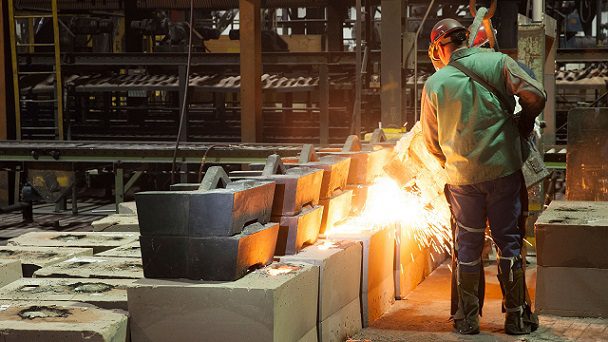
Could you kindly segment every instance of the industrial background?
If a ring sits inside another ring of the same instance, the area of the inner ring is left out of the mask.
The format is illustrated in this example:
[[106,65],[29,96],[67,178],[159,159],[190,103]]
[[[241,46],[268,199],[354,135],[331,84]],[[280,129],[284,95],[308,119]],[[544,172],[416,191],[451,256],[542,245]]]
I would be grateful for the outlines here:
[[[427,53],[430,31],[439,19],[456,18],[467,27],[474,22],[476,8],[492,8],[497,49],[529,67],[544,85],[548,98],[537,129],[539,152],[549,172],[528,188],[526,235],[529,285],[542,326],[527,339],[533,341],[607,340],[608,284],[608,171],[608,0],[497,0],[477,1],[361,0],[0,0],[0,286],[0,329],[2,338],[27,341],[81,340],[87,331],[103,341],[410,341],[459,340],[450,330],[449,309],[451,236],[448,209],[443,196],[444,176],[420,141],[420,95],[427,78],[435,72]],[[505,340],[499,303],[481,318],[485,333],[467,340]],[[500,303],[502,296],[491,265],[486,301]],[[399,185],[387,184],[389,170],[397,159],[407,171]],[[483,264],[494,265],[497,257],[488,239]]]

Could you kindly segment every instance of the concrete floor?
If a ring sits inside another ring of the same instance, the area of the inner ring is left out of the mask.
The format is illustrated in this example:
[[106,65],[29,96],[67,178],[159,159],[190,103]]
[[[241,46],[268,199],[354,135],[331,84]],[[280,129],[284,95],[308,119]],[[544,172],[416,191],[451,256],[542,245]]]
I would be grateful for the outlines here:
[[[496,274],[496,266],[489,266],[485,268],[486,276],[486,290],[484,310],[484,315],[481,319],[481,334],[473,336],[463,336],[452,332],[452,324],[449,320],[450,298],[450,271],[445,263],[435,271],[404,300],[397,301],[390,310],[381,318],[355,336],[354,340],[370,340],[372,342],[421,341],[608,341],[608,319],[576,318],[570,318],[544,315],[540,317],[540,328],[531,335],[523,336],[510,336],[503,333],[504,317],[500,309],[502,297]],[[531,294],[533,298],[536,279],[536,266],[530,266],[527,271],[527,279]]]

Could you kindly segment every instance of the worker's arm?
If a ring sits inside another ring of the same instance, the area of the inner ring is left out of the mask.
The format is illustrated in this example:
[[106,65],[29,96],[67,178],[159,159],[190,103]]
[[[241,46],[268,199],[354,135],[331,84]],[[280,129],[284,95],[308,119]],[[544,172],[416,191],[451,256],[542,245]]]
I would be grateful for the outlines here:
[[510,95],[517,95],[519,98],[519,102],[522,108],[520,119],[520,129],[523,134],[529,134],[533,130],[535,118],[541,113],[544,108],[546,100],[546,96],[542,84],[529,75],[517,62],[506,55],[503,70],[506,82],[506,88]]
[[435,104],[430,99],[426,87],[422,90],[421,103],[421,123],[424,142],[429,152],[437,158],[443,168],[445,165],[446,159],[439,144],[438,133],[438,129],[437,112]]

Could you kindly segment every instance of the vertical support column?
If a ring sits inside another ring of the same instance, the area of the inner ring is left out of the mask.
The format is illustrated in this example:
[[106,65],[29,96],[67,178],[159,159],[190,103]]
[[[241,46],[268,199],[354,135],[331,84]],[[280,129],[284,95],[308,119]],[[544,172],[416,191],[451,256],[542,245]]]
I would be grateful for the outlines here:
[[13,87],[15,122],[15,140],[21,140],[21,125],[20,104],[19,81],[18,69],[17,52],[17,40],[14,14],[14,0],[8,0],[8,14],[9,32],[11,52]]
[[118,205],[123,202],[124,202],[124,169],[118,165],[115,168],[115,200],[116,212],[118,212]]
[[345,17],[346,11],[346,7],[339,1],[329,1],[326,11],[327,25],[327,36],[326,43],[327,41],[326,50],[329,51],[344,51],[343,37],[343,25]]
[[[0,35],[0,72],[0,94],[0,140],[6,140],[8,137],[8,120],[6,107],[7,107],[6,89],[6,85],[8,81],[4,72],[5,68],[5,48],[4,31]],[[0,0],[0,28],[4,28],[4,19],[3,6],[4,0]]]
[[241,140],[244,142],[261,142],[263,138],[262,111],[262,92],[261,81],[262,69],[261,46],[261,17],[260,19],[261,0],[239,0],[240,20],[240,65],[241,87],[240,93],[241,97]]
[[545,61],[543,75],[543,84],[547,95],[547,99],[543,114],[543,119],[546,125],[543,131],[542,143],[546,145],[551,145],[555,144],[556,136],[556,99],[556,82],[555,78],[557,47],[557,23],[555,19],[546,15],[544,19],[545,37]]
[[400,0],[382,0],[381,4],[382,8],[381,35],[381,120],[383,127],[399,128],[402,124],[401,120],[402,112],[402,70],[401,66],[402,58],[401,37],[402,29],[401,25],[402,11],[402,5]]
[[329,143],[329,85],[328,68],[327,64],[321,64],[319,67],[319,98],[320,106],[319,104],[320,112],[319,116],[320,130],[320,144],[325,145]]
[[356,76],[355,85],[355,101],[353,111],[354,121],[352,125],[352,130],[351,134],[359,135],[361,130],[361,112],[362,90],[362,72],[361,74],[362,66],[362,16],[362,0],[356,0],[355,31],[356,29],[356,44],[355,51],[356,55],[355,72]]
[[55,81],[57,112],[56,110],[57,140],[64,140],[64,123],[63,121],[64,117],[63,113],[64,109],[63,104],[63,86],[61,74],[61,64],[59,28],[58,9],[57,0],[52,0],[51,2],[53,19],[54,47],[55,71]]

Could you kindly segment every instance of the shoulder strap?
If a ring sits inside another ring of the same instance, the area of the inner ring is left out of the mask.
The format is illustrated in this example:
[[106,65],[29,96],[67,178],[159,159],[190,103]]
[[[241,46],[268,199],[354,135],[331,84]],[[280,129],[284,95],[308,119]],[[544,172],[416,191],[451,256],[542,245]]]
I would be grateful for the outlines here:
[[496,96],[504,109],[506,109],[509,113],[513,114],[514,109],[509,103],[502,92],[497,89],[491,84],[482,78],[477,74],[457,61],[453,61],[447,65],[453,66],[487,89],[491,92]]

